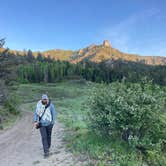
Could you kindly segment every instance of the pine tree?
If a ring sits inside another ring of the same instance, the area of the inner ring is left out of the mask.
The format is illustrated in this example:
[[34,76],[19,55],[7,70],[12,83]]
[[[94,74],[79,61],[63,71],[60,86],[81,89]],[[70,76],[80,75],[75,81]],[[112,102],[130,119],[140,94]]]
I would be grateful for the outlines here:
[[29,63],[30,61],[30,63],[34,61],[34,59],[35,59],[31,50],[29,49],[27,53],[27,59]]
[[0,40],[0,48],[4,46],[3,45],[5,44],[5,38],[1,39]]
[[36,60],[42,62],[43,60],[42,54],[39,52],[36,59],[38,59]]

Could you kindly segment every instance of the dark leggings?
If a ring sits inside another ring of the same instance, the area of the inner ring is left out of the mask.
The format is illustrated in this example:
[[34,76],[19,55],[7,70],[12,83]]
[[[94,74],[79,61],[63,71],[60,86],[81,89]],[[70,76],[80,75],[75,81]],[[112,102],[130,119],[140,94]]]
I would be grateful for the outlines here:
[[49,149],[51,145],[51,136],[53,125],[51,124],[52,125],[44,126],[40,127],[40,132],[41,134],[43,147],[44,153],[48,153],[49,151]]

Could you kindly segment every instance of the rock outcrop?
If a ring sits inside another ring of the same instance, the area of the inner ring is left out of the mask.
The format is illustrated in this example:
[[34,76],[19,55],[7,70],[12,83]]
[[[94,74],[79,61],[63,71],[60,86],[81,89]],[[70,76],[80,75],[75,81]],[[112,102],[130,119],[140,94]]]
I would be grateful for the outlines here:
[[93,44],[88,47],[88,51],[97,47],[95,44]]
[[109,41],[108,40],[104,40],[103,42],[103,46],[106,47],[111,47],[111,45]]
[[85,50],[81,49],[78,51],[78,55],[81,55],[85,52],[83,51]]

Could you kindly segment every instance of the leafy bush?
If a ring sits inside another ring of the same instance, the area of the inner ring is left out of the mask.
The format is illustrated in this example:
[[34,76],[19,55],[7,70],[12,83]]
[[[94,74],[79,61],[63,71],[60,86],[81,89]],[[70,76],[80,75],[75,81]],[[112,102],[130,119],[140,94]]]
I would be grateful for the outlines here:
[[19,113],[18,107],[19,101],[19,99],[15,96],[12,96],[8,97],[8,98],[5,103],[4,105],[8,112],[14,115],[20,114]]
[[[156,149],[156,145],[162,142],[161,144],[163,147],[163,143],[166,139],[166,130],[165,132],[166,124],[166,112],[163,110],[165,103],[166,94],[163,89],[156,85],[142,81],[141,84],[122,83],[116,82],[109,85],[100,84],[94,87],[89,97],[88,104],[88,117],[90,126],[92,130],[101,135],[105,137],[110,137],[112,134],[122,138],[124,140],[132,147],[141,150],[144,154],[150,149]],[[161,146],[160,150],[163,148]]]

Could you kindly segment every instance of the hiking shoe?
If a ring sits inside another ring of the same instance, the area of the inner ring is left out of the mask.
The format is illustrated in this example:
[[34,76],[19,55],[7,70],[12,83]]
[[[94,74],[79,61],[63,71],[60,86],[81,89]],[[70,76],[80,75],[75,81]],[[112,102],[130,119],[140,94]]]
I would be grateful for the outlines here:
[[49,156],[49,152],[45,153],[44,154],[44,158],[48,158]]

